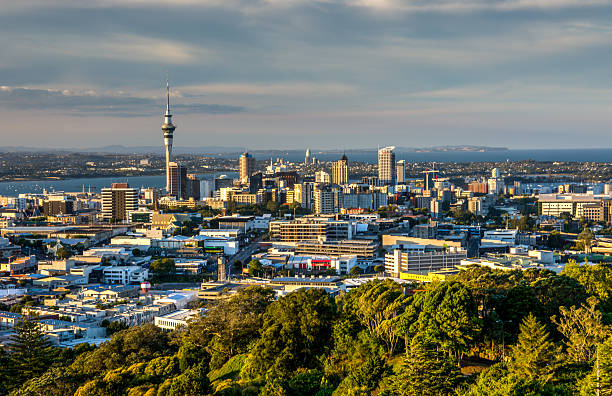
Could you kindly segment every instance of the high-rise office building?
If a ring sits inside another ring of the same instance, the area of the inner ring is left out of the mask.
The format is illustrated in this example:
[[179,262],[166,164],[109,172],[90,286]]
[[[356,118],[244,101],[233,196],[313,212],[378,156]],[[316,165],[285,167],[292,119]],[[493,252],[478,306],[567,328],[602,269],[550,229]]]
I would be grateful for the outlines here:
[[332,168],[332,180],[331,180],[333,184],[343,185],[348,183],[348,160],[345,154],[340,160],[333,163]]
[[101,217],[106,220],[120,221],[124,221],[128,219],[128,212],[133,211],[138,209],[138,199],[139,193],[137,189],[129,187],[127,183],[115,183],[109,188],[102,188],[102,206]]
[[167,76],[166,85],[166,112],[164,118],[164,124],[162,125],[162,129],[164,137],[165,150],[166,154],[166,191],[169,192],[170,188],[170,167],[173,142],[173,134],[176,128],[172,122],[172,115],[169,108],[169,89],[168,78]]
[[196,174],[187,174],[187,196],[188,198],[192,198],[195,200],[200,200],[201,196],[200,188],[201,186],[201,181],[197,176]]
[[378,150],[378,179],[381,184],[389,184],[394,185],[396,182],[396,171],[395,152],[394,154],[395,146],[390,146]]
[[247,183],[249,179],[255,170],[255,158],[248,153],[249,152],[245,152],[240,156],[239,163],[239,169],[240,175],[239,175],[241,183]]
[[396,167],[396,172],[397,182],[398,184],[403,183],[405,183],[405,175],[406,171],[405,162],[404,160],[401,160],[397,162]]
[[304,162],[306,165],[310,164],[311,161],[310,156],[310,151],[311,150],[307,149],[305,155],[305,160]]
[[186,168],[180,164],[173,162],[169,162],[169,189],[168,194],[175,197],[180,200],[184,200],[188,199],[188,188],[187,175]]

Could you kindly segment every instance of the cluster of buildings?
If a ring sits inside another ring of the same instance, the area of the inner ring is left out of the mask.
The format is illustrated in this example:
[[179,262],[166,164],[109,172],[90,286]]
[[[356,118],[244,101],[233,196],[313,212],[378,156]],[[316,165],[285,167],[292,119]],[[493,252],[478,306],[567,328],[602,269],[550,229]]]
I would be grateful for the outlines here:
[[[561,230],[564,217],[611,224],[612,184],[599,194],[577,185],[560,185],[556,194],[536,193],[516,180],[509,184],[497,167],[483,178],[466,177],[463,182],[443,177],[434,169],[427,169],[421,177],[409,177],[404,159],[397,162],[393,145],[378,149],[378,174],[356,177],[346,155],[331,164],[331,169],[314,171],[310,164],[321,164],[307,149],[304,163],[297,167],[280,159],[263,166],[246,150],[238,160],[239,177],[201,180],[172,158],[174,130],[167,86],[166,110],[162,127],[165,147],[166,191],[154,188],[134,188],[125,183],[115,183],[99,192],[59,192],[0,197],[0,303],[6,308],[21,306],[21,313],[0,311],[0,343],[5,341],[15,324],[25,316],[36,317],[54,343],[65,347],[80,342],[103,342],[109,323],[118,322],[131,326],[149,322],[169,331],[206,312],[191,308],[194,301],[215,302],[251,285],[266,285],[280,296],[300,288],[323,288],[331,293],[345,292],[375,277],[390,277],[401,283],[443,280],[469,266],[477,265],[503,270],[538,268],[560,270],[559,255],[546,249],[547,232],[495,228],[484,218],[493,210],[504,213],[506,220],[523,216],[506,196],[529,194],[537,206],[536,224]],[[150,264],[160,258],[173,259],[176,279],[204,279],[201,285],[179,290],[149,289],[152,278],[157,275]],[[291,207],[281,215],[227,215],[228,208],[257,205],[258,210],[270,202]],[[463,224],[447,214],[471,214],[479,220]],[[207,218],[192,208],[216,208],[221,214]],[[263,274],[254,274],[247,263],[258,259]],[[35,304],[22,305],[25,298]]]

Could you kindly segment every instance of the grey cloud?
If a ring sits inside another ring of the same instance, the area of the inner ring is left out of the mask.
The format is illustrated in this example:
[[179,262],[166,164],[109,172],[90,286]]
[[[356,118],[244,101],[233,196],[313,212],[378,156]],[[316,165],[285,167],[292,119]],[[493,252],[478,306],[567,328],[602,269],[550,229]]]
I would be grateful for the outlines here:
[[[74,93],[68,91],[35,89],[19,87],[14,88],[8,87],[0,87],[0,106],[7,108],[21,110],[57,110],[69,115],[86,116],[91,113],[125,117],[146,116],[154,114],[159,114],[163,111],[163,107],[159,100],[143,97],[123,95],[110,95]],[[191,103],[173,105],[172,108],[182,112],[194,114],[226,114],[237,113],[246,111],[245,107],[219,104]]]

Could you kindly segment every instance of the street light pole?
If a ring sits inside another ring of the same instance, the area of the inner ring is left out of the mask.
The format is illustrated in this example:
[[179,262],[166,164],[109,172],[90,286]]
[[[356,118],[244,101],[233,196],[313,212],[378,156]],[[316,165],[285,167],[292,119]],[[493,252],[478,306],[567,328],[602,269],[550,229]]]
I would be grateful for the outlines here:
[[[497,319],[496,322],[501,323],[502,331],[502,359],[505,363],[505,338],[504,321],[500,319]],[[511,323],[512,321],[510,320],[507,322]]]

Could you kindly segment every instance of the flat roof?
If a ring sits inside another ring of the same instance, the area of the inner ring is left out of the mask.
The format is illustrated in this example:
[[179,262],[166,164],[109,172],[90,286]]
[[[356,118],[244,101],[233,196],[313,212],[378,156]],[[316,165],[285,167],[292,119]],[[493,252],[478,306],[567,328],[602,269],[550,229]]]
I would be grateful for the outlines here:
[[299,277],[281,277],[277,278],[271,279],[271,283],[319,283],[324,284],[337,283],[342,279],[340,277],[320,278],[313,278],[307,277],[303,278]]

